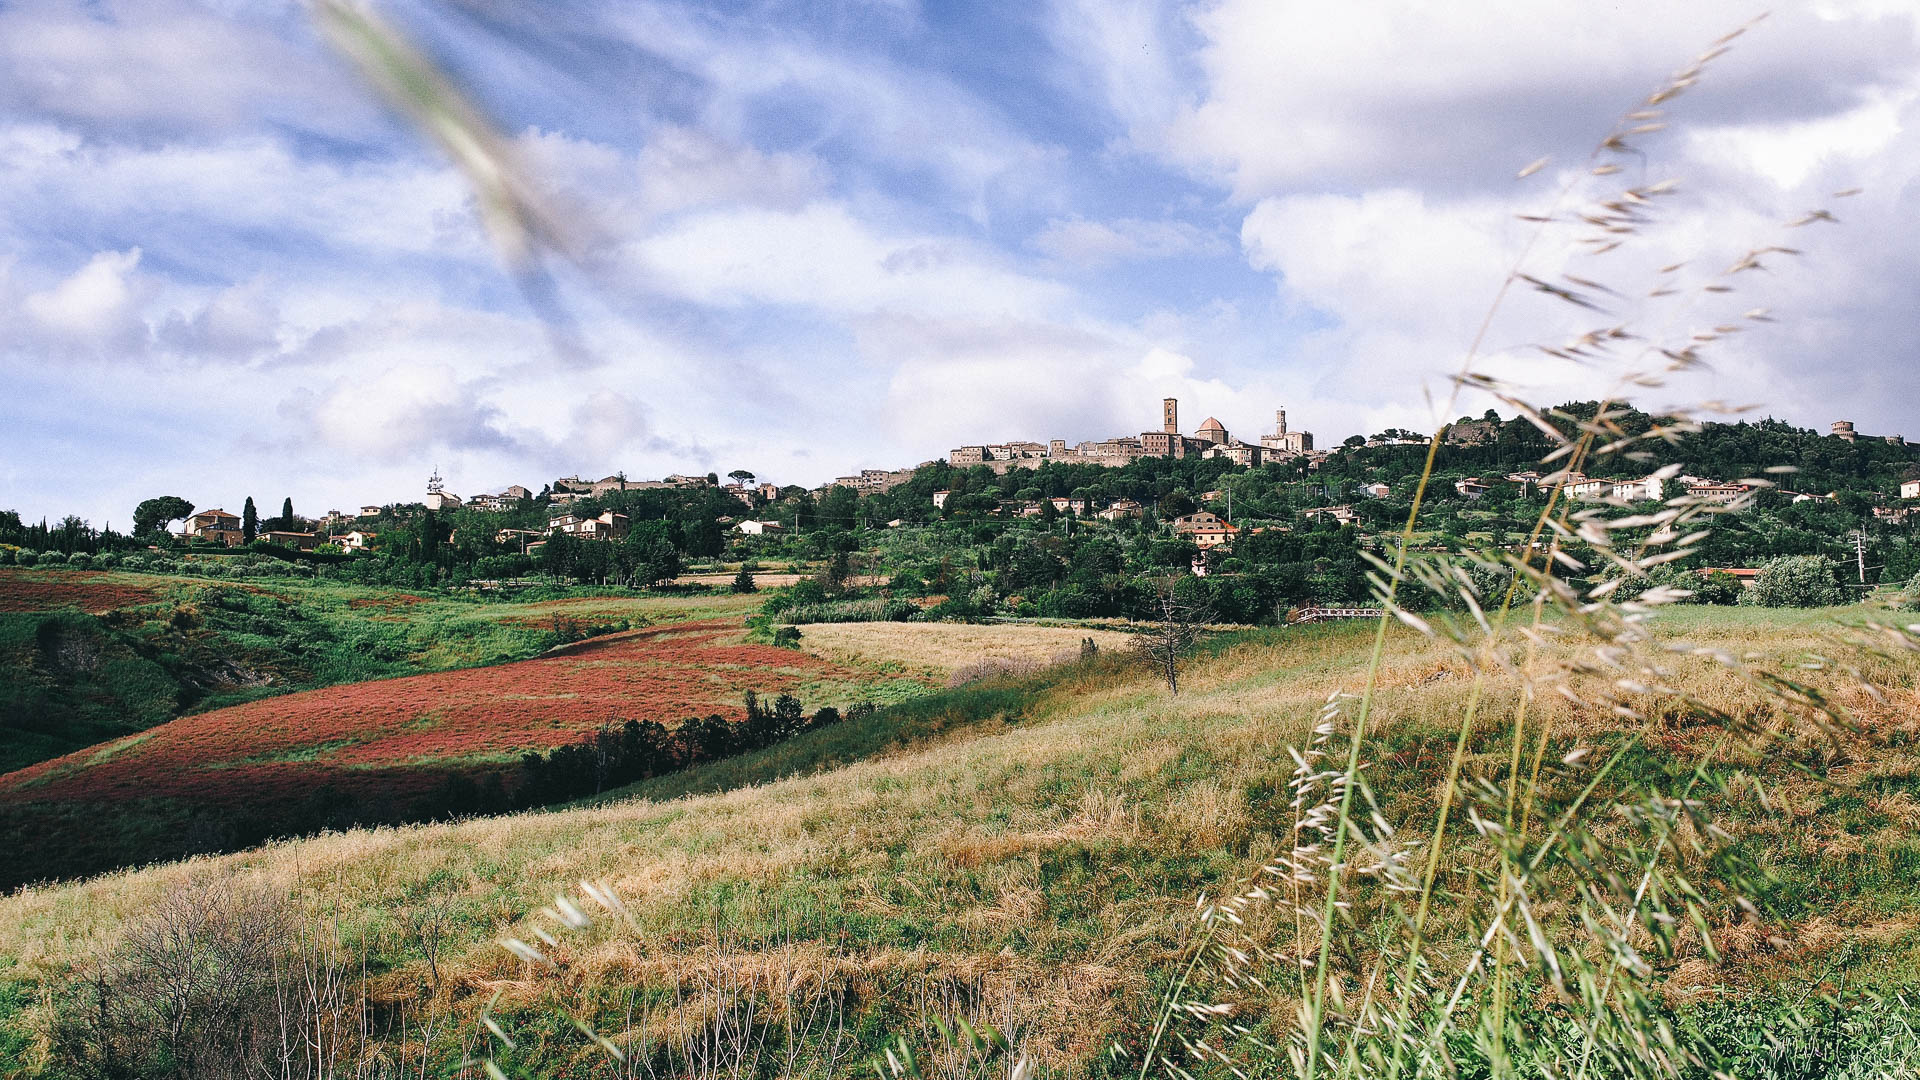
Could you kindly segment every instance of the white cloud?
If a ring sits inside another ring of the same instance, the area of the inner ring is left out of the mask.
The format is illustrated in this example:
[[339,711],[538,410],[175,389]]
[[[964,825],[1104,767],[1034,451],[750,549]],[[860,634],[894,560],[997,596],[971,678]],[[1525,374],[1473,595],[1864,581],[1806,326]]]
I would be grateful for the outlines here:
[[138,349],[147,333],[138,309],[140,287],[132,276],[142,257],[139,247],[122,252],[102,252],[93,256],[82,268],[50,289],[26,295],[20,303],[25,313],[54,341],[99,350]]
[[986,221],[996,200],[1030,204],[1055,197],[1065,161],[1059,148],[1022,134],[969,88],[930,67],[907,66],[842,43],[823,44],[759,19],[724,19],[703,10],[661,3],[620,7],[616,23],[632,44],[700,79],[702,126],[741,140],[768,116],[816,145],[837,145],[874,163],[924,172],[935,190],[977,221]]
[[840,315],[885,311],[953,315],[972,313],[1032,315],[1058,306],[1068,295],[1059,285],[1011,271],[965,242],[941,237],[883,233],[856,218],[844,205],[817,202],[793,213],[751,208],[691,215],[635,245],[635,263],[648,279],[669,293],[705,304],[736,306],[753,303],[807,306]]
[[[1749,7],[1729,2],[1677,5],[1651,0],[1601,5],[1543,5],[1523,0],[1491,0],[1473,5],[1329,5],[1296,0],[1224,0],[1194,13],[1205,92],[1191,109],[1140,137],[1142,147],[1227,181],[1241,200],[1317,184],[1417,185],[1431,189],[1494,184],[1542,153],[1581,157],[1613,120],[1709,42],[1753,17]],[[1737,43],[1736,51],[1715,66],[1684,106],[1709,123],[1796,121],[1848,110],[1863,92],[1913,67],[1916,28],[1911,12],[1889,15],[1837,3],[1823,8],[1786,9]]]
[[282,2],[249,4],[224,13],[212,5],[166,0],[23,0],[0,10],[0,112],[88,123],[147,137],[256,130],[263,119],[333,136],[366,131],[378,116],[343,69],[320,54],[306,30],[303,5]]
[[1041,252],[1060,261],[1083,266],[1096,266],[1123,261],[1223,254],[1231,249],[1222,239],[1188,222],[1129,219],[1094,221],[1077,218],[1055,218],[1034,238],[1033,246]]

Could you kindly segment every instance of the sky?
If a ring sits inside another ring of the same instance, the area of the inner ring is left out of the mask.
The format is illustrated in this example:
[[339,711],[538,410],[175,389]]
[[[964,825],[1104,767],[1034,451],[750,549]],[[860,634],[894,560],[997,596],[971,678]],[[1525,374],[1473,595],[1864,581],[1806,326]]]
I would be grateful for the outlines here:
[[[1111,0],[718,2],[442,0],[372,5],[471,94],[573,243],[531,292],[503,264],[464,177],[332,49],[304,3],[277,0],[0,0],[0,508],[124,527],[141,498],[176,493],[204,508],[292,498],[300,513],[418,499],[435,468],[463,496],[577,475],[750,472],[809,487],[862,467],[909,467],[971,442],[1101,438],[1158,427],[1160,397],[1178,396],[1187,432],[1209,414],[1249,441],[1270,428],[1275,407],[1325,443],[1394,426],[1423,430],[1494,402],[1452,393],[1465,353],[1512,270],[1606,284],[1595,312],[1518,288],[1495,310],[1478,363],[1534,402],[1600,397],[1632,366],[1569,363],[1530,348],[1604,323],[1656,344],[1736,321],[1705,366],[1635,390],[1646,406],[1723,402],[1824,430],[1832,419],[1920,439],[1920,366],[1913,363],[1920,272],[1920,4],[1870,0],[1782,5],[1720,56],[1595,178],[1588,153],[1647,94],[1760,9],[1715,0],[1600,4]],[[1595,255],[1574,226],[1525,222],[1593,188],[1671,182],[1654,221],[1619,250]],[[1779,245],[1727,295],[1698,292],[1749,250]],[[1673,263],[1686,301],[1644,299]],[[1784,229],[1818,207],[1838,219]]]

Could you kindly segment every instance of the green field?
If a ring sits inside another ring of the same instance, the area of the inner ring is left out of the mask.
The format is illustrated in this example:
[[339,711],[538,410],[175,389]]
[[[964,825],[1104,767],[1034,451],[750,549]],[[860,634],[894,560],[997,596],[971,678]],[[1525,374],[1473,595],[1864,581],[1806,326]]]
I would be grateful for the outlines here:
[[[937,1040],[927,1016],[967,1015],[999,1024],[1043,1070],[1060,1075],[1134,1075],[1105,1052],[1114,1041],[1138,1048],[1153,1029],[1157,1001],[1191,955],[1196,897],[1220,897],[1292,843],[1289,746],[1306,748],[1329,695],[1363,681],[1370,624],[1226,633],[1212,640],[1175,697],[1116,652],[922,697],[878,714],[559,811],[324,836],[30,892],[0,903],[0,1026],[23,1031],[0,1064],[28,1075],[69,1075],[87,1040],[85,972],[147,939],[171,896],[223,911],[240,902],[325,930],[322,941],[285,946],[302,963],[352,957],[340,1008],[381,1018],[366,1038],[342,1030],[341,1052],[361,1061],[424,1060],[447,1076],[473,1048],[484,1008],[516,1042],[490,1044],[512,1075],[624,1076],[570,1018],[663,1065],[686,1066],[687,1035],[719,1016],[741,1017],[766,1075],[853,1075],[885,1037]],[[1675,872],[1716,897],[1739,859],[1759,870],[1739,884],[1755,913],[1716,901],[1645,956],[1662,1020],[1746,1058],[1740,1075],[1861,1076],[1875,1073],[1757,1071],[1759,1061],[1885,1062],[1916,1048],[1903,1006],[1862,1004],[1859,992],[1901,992],[1920,980],[1920,716],[1911,654],[1871,658],[1884,701],[1859,696],[1841,666],[1809,667],[1808,657],[1837,655],[1830,627],[1867,611],[1784,612],[1698,608],[1658,617],[1654,634],[1797,671],[1807,687],[1851,704],[1858,726],[1817,732],[1699,652],[1672,654],[1670,679],[1759,734],[1740,734],[1658,705],[1638,721],[1544,697],[1533,704],[1543,761],[1591,748],[1605,773],[1548,772],[1537,821],[1591,796],[1593,859],[1613,858],[1641,841],[1629,808],[1650,793],[1692,789],[1729,846],[1718,854],[1697,835],[1669,853]],[[1474,689],[1470,666],[1449,646],[1395,629],[1376,693],[1376,730],[1362,754],[1381,818],[1415,839],[1430,828],[1462,710]],[[1459,811],[1430,926],[1437,961],[1466,957],[1493,848]],[[1503,720],[1521,692],[1509,673],[1485,682],[1486,717],[1465,742],[1464,778],[1498,778],[1515,758]],[[1299,975],[1271,966],[1259,988],[1240,986],[1247,1031],[1231,1047],[1240,1056],[1289,1023]],[[571,932],[541,913],[561,893],[584,905],[582,879],[618,893],[630,914]],[[1538,902],[1545,935],[1571,935],[1572,877],[1543,877]],[[1513,1014],[1550,1024],[1555,1006],[1534,972],[1520,974]],[[1263,915],[1246,928],[1275,950],[1290,948],[1303,929]],[[1339,971],[1365,972],[1375,945],[1364,935],[1338,938]],[[535,943],[558,968],[518,960],[498,944],[507,935]],[[1487,1060],[1469,1027],[1447,1050],[1467,1066]],[[1702,767],[1735,782],[1690,788]],[[1355,909],[1384,901],[1362,887]],[[1198,1075],[1227,1073],[1185,1058]]]
[[[0,572],[0,736],[0,774],[134,732],[178,716],[304,689],[522,660],[594,630],[742,614],[753,606],[730,594],[646,595],[624,590],[564,589],[523,598],[372,588],[321,580],[229,582],[146,574],[10,569]],[[107,609],[85,601],[112,589],[145,592]]]

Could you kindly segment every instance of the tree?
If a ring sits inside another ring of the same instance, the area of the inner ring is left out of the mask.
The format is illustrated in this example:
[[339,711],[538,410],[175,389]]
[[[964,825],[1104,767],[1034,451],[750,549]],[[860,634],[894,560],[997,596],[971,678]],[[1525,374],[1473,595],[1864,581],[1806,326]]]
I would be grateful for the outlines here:
[[289,496],[283,502],[278,528],[283,531],[294,531],[295,527],[294,508]]
[[1847,601],[1845,590],[1836,582],[1833,565],[1825,557],[1816,555],[1779,556],[1762,564],[1752,586],[1741,595],[1740,600],[1747,605],[1769,607],[1813,607],[1839,605]]
[[244,543],[251,544],[256,538],[259,532],[259,520],[254,500],[250,496],[245,499],[242,517],[242,537]]
[[173,521],[187,519],[194,511],[194,504],[179,496],[161,496],[145,500],[136,507],[133,517],[133,527],[135,536],[143,536],[164,531],[165,527]]
[[1136,655],[1166,681],[1170,694],[1177,694],[1180,666],[1192,650],[1211,615],[1210,611],[1195,579],[1177,574],[1164,574],[1154,578],[1152,594],[1147,598],[1147,605],[1154,620],[1146,631],[1135,636],[1134,645]]
[[746,486],[751,484],[755,478],[755,474],[749,470],[741,469],[735,469],[728,474],[729,478],[733,480],[738,484],[742,486]]
[[757,592],[757,587],[752,572],[743,564],[732,582],[731,591],[737,594],[747,594]]
[[639,574],[645,583],[650,585],[658,582],[670,580],[678,575],[681,571],[679,552],[669,540],[661,539],[654,543],[648,553],[646,563]]

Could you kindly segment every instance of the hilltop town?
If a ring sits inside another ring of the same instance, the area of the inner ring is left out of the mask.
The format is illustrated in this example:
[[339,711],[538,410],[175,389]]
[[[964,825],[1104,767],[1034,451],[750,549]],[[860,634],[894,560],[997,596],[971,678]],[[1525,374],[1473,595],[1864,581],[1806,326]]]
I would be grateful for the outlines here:
[[[818,500],[837,488],[859,497],[888,493],[941,464],[950,469],[980,468],[1000,477],[1022,470],[1077,466],[1119,469],[1149,459],[1206,461],[1245,471],[1280,465],[1311,477],[1343,454],[1385,447],[1426,445],[1427,435],[1396,429],[1318,449],[1312,432],[1289,428],[1286,408],[1275,409],[1274,428],[1251,443],[1234,437],[1218,419],[1208,416],[1191,436],[1180,431],[1178,399],[1163,398],[1160,429],[1073,444],[1061,439],[963,445],[913,468],[860,470],[809,490],[760,481],[748,470],[734,470],[724,482],[718,475],[672,474],[658,480],[632,480],[622,472],[587,480],[576,474],[555,478],[537,492],[520,484],[463,499],[434,470],[419,501],[361,505],[354,513],[332,510],[316,518],[284,517],[259,528],[221,507],[199,511],[184,520],[180,539],[233,548],[259,541],[303,551],[362,552],[376,545],[381,528],[406,518],[411,506],[430,513],[466,510],[496,513],[547,508],[543,523],[501,527],[492,541],[525,555],[538,555],[551,539],[623,542],[631,530],[630,516],[599,504],[626,493],[715,491],[740,504],[741,513],[720,515],[716,522],[742,537],[776,536],[788,527],[779,519],[754,513],[802,495]],[[1504,486],[1529,490],[1557,484],[1568,498],[1633,503],[1685,495],[1738,509],[1764,489],[1795,502],[1833,499],[1834,494],[1796,491],[1753,478],[1714,477],[1671,469],[1612,477],[1526,469],[1452,478],[1451,488],[1461,499],[1478,500]],[[1151,510],[1141,500],[1125,496],[1106,499],[1071,495],[997,499],[988,513],[1017,519],[1066,514],[1115,522],[1146,517]],[[1229,549],[1241,527],[1233,522],[1230,503],[1214,509],[1168,516],[1171,528],[1203,550]],[[1395,494],[1393,483],[1377,479],[1353,483],[1338,491],[1322,486],[1333,502],[1304,509],[1302,518],[1352,526],[1362,519],[1355,502],[1337,499],[1388,500]],[[1461,418],[1441,431],[1443,445],[1460,448],[1489,447],[1497,441],[1503,420],[1491,412],[1480,418]],[[1861,436],[1847,420],[1832,423],[1828,437],[1850,444],[1863,440],[1907,448],[1903,436]],[[1902,523],[1915,509],[1901,504],[1873,507],[1880,520]],[[928,496],[932,510],[947,514],[954,491],[941,487]],[[1901,483],[1900,499],[1920,498],[1920,479]],[[897,517],[871,524],[903,524]]]

